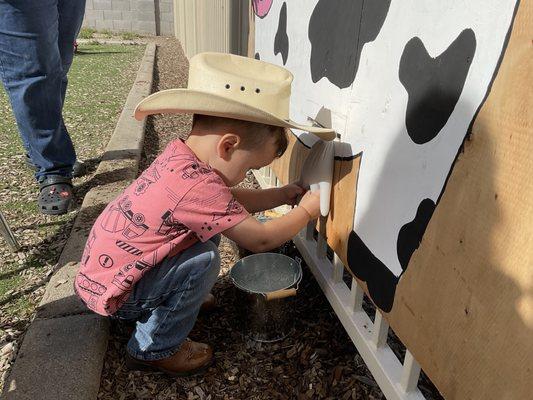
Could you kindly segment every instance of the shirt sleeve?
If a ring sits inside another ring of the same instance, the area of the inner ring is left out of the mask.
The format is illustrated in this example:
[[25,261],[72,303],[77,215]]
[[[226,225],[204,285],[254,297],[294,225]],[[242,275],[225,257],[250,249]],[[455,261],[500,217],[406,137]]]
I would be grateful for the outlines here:
[[234,198],[230,190],[224,183],[220,177],[214,172],[206,176],[206,178],[191,188],[187,194],[183,197],[178,206],[180,217],[180,221],[196,234],[200,241],[205,242],[215,235],[224,231],[236,225],[246,219],[249,215],[245,208]]

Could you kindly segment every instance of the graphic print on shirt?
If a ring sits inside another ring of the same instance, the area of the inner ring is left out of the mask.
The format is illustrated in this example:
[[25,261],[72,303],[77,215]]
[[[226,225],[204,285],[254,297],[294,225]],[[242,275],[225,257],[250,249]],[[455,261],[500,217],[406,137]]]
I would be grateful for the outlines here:
[[[222,193],[218,193],[214,194],[209,197],[205,198],[201,197],[190,190],[184,195],[180,199],[177,194],[167,187],[166,189],[169,194],[168,197],[177,204],[172,211],[173,215],[179,208],[183,208],[186,206],[192,206],[193,209],[200,209],[207,208],[215,204],[222,195]],[[181,233],[183,234],[187,233],[190,230],[187,226],[183,225],[187,229]],[[199,234],[198,237],[203,240],[203,235]]]
[[173,240],[179,236],[184,234],[188,232],[189,230],[187,226],[183,224],[173,217],[173,210],[168,209],[161,217],[162,221],[156,233],[159,235],[166,236],[166,240],[170,241]]
[[[118,271],[113,278],[112,282],[116,287],[122,291],[129,292],[131,291],[135,278],[132,270],[135,269],[141,272],[141,277],[150,269],[156,265],[161,261],[158,256],[158,249],[156,249],[147,256],[135,261],[126,264],[122,267]],[[167,254],[169,252],[163,252],[163,254]]]
[[79,272],[77,278],[78,288],[84,292],[89,296],[86,302],[87,306],[92,309],[96,309],[97,304],[101,295],[105,293],[107,289],[105,286],[91,279],[83,273]]
[[104,310],[115,310],[119,308],[126,302],[129,297],[131,293],[131,291],[126,291],[114,297],[107,299],[103,302],[103,306]]
[[123,291],[130,291],[134,282],[134,275],[130,272],[134,266],[134,263],[127,263],[119,269],[117,273],[113,278],[112,283],[118,288]]
[[[195,158],[181,141],[174,141],[165,150],[140,177],[141,179],[132,183],[126,190],[108,205],[98,218],[93,227],[94,233],[89,234],[84,260],[90,255],[90,260],[81,269],[83,275],[76,276],[75,287],[80,298],[96,312],[102,315],[110,315],[116,312],[130,296],[135,286],[144,277],[149,280],[151,269],[159,265],[168,257],[175,257],[199,240],[204,240],[236,222],[227,222],[225,218],[212,223],[213,213],[226,214],[240,209],[231,202],[231,193],[220,177],[210,168]],[[98,297],[98,292],[106,289],[105,293]],[[211,226],[211,231],[205,227],[204,222]],[[96,282],[85,281],[86,276]],[[91,293],[91,285],[98,290]]]
[[90,257],[91,248],[94,243],[96,239],[96,235],[92,229],[89,235],[89,237],[85,245],[85,246],[83,254],[81,258],[81,265],[85,265],[88,261]]
[[123,241],[119,240],[115,241],[116,246],[129,253],[136,256],[140,256],[144,253],[141,250],[134,246]]
[[[160,162],[160,166],[165,169],[172,173],[177,172],[181,173],[181,178],[185,180],[190,179],[197,179],[202,176],[214,172],[209,168],[201,164],[196,157],[190,154],[178,154],[164,159]],[[187,161],[184,167],[180,167],[176,166],[183,164],[183,161]]]
[[161,176],[157,168],[157,163],[154,162],[150,167],[146,169],[136,181],[135,183],[136,185],[134,190],[134,194],[138,196],[144,194],[150,185],[158,181]]
[[118,201],[118,205],[112,206],[101,221],[101,227],[106,231],[112,233],[122,232],[122,235],[128,239],[134,239],[140,237],[148,230],[148,226],[144,224],[145,220],[145,214],[132,212],[132,203],[127,194],[123,198]]
[[[214,213],[212,219],[213,222],[221,219],[228,216],[228,217],[232,215],[239,214],[243,212],[243,207],[239,204],[235,198],[232,198],[228,203],[228,204],[224,213]],[[228,222],[231,222],[231,218],[228,218]]]
[[114,264],[114,262],[112,258],[107,254],[101,254],[99,257],[99,263],[101,267],[106,268],[111,268]]

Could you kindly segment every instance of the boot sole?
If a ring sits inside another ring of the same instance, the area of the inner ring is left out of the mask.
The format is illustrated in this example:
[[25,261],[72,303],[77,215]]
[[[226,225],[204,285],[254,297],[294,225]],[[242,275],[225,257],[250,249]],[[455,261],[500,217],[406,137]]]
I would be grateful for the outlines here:
[[167,370],[163,368],[157,367],[150,364],[147,364],[140,360],[136,360],[127,353],[126,360],[126,365],[130,370],[134,370],[148,372],[163,373],[173,377],[188,377],[202,373],[206,371],[214,362],[214,356],[205,364],[193,370],[182,372],[178,372]]

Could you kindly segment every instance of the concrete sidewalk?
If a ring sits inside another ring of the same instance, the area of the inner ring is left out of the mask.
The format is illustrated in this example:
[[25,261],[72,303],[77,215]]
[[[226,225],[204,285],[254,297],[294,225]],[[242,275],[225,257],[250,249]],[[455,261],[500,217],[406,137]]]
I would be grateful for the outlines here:
[[151,93],[156,47],[155,43],[148,43],[137,76],[93,180],[99,184],[88,192],[77,216],[69,238],[58,261],[60,268],[49,282],[35,318],[27,332],[10,374],[7,378],[1,398],[7,400],[83,400],[96,400],[100,384],[100,376],[106,351],[109,332],[108,319],[89,312],[76,296],[73,289],[74,278],[89,231],[95,219],[110,201],[116,197],[137,175],[144,141],[145,121],[139,122],[132,117],[136,104]]

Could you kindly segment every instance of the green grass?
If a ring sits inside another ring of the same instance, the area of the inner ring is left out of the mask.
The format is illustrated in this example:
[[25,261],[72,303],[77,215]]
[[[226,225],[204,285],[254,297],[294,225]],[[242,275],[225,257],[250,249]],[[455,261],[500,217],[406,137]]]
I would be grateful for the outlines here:
[[[43,216],[38,211],[36,200],[38,191],[31,170],[24,165],[24,152],[7,95],[4,90],[0,89],[0,211],[4,214],[23,248],[26,258],[21,265],[17,254],[12,253],[7,247],[4,241],[0,237],[0,302],[7,297],[6,293],[15,288],[23,289],[35,284],[26,277],[44,276],[45,271],[56,263],[75,214],[71,213],[61,216]],[[85,160],[100,157],[113,131],[127,96],[135,79],[140,60],[144,51],[144,46],[135,46],[80,44],[69,74],[69,83],[63,115],[65,122],[73,141],[79,158]],[[26,295],[0,307],[0,315],[5,316],[31,313],[36,299]],[[74,182],[78,185],[88,181],[90,176]]]
[[141,37],[139,34],[132,32],[122,32],[120,35],[123,40],[133,40],[138,38]]
[[83,29],[82,27],[78,35],[78,38],[85,39],[89,39],[93,38],[93,35],[97,32],[95,29],[87,27],[84,27]]
[[99,31],[100,34],[107,38],[109,38],[113,37],[113,33],[112,31],[108,29],[104,29],[104,30]]

